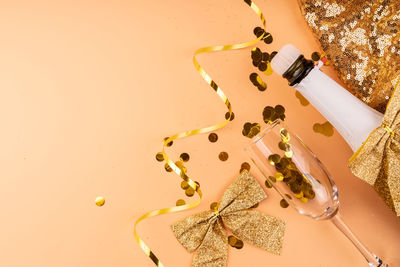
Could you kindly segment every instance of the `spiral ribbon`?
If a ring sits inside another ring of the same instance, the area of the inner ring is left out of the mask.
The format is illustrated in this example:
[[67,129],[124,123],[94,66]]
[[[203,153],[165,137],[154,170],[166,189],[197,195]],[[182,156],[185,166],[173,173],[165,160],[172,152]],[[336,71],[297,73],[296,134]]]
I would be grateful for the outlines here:
[[[199,197],[197,201],[188,204],[155,210],[154,210],[143,215],[136,220],[133,233],[137,242],[146,255],[158,266],[164,266],[158,258],[139,236],[137,232],[137,225],[142,221],[148,218],[163,214],[186,210],[195,207],[201,203],[202,193],[198,184],[197,184],[191,179],[171,160],[165,151],[167,144],[177,139],[209,132],[217,130],[222,128],[229,123],[232,112],[232,108],[230,102],[227,97],[221,89],[205,71],[198,61],[196,55],[203,53],[221,51],[234,50],[249,47],[254,45],[264,37],[266,31],[256,39],[243,43],[229,45],[211,46],[198,49],[193,56],[193,63],[200,75],[215,91],[228,108],[229,116],[226,120],[218,124],[194,130],[178,133],[164,140],[162,152],[164,158],[173,171],[189,184],[197,193]],[[250,0],[244,0],[262,21],[264,31],[266,26],[265,17],[259,8]]]

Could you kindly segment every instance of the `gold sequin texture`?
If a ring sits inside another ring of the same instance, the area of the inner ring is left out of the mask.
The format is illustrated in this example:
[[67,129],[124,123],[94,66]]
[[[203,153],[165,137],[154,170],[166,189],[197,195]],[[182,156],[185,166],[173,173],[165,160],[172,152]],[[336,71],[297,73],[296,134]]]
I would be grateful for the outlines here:
[[156,154],[156,160],[160,162],[162,162],[164,159],[163,154],[160,152]]
[[331,61],[339,77],[343,81],[350,92],[365,103],[379,111],[384,112],[395,85],[393,81],[400,75],[400,41],[399,26],[400,22],[399,1],[388,0],[366,1],[307,0],[299,0],[302,12],[308,24],[320,42],[323,52],[327,53],[327,58]]
[[100,197],[102,196],[98,197],[95,199],[95,204],[98,206],[103,206],[105,204],[105,200],[104,197]]
[[180,155],[180,159],[184,162],[185,162],[189,161],[190,157],[188,153],[183,153]]
[[243,126],[242,135],[249,138],[253,138],[255,136],[260,132],[261,126],[259,123],[254,123],[246,122]]
[[321,124],[319,123],[315,123],[313,126],[313,130],[314,132],[322,134],[329,137],[333,135],[334,134],[334,130],[332,125],[328,122],[326,122]]
[[185,200],[181,199],[180,199],[176,201],[176,206],[181,206],[186,204]]
[[210,133],[208,137],[209,141],[213,143],[217,142],[218,138],[218,135],[215,133]]
[[305,106],[309,105],[309,101],[298,91],[296,90],[295,94],[296,98],[298,98],[300,102],[301,105]]
[[[236,181],[227,188],[223,195],[218,208],[218,214],[212,210],[208,210],[190,216],[173,224],[171,227],[175,236],[182,245],[190,252],[196,252],[193,261],[192,266],[226,266],[229,244],[233,244],[238,249],[243,247],[243,240],[246,242],[273,253],[280,254],[282,246],[285,224],[282,220],[265,214],[250,208],[267,197],[265,192],[254,178],[247,172],[243,172]],[[231,232],[233,237],[227,239],[227,229]],[[241,237],[240,241],[235,237]]]
[[219,156],[218,156],[221,161],[225,161],[228,160],[229,156],[227,152],[220,152]]

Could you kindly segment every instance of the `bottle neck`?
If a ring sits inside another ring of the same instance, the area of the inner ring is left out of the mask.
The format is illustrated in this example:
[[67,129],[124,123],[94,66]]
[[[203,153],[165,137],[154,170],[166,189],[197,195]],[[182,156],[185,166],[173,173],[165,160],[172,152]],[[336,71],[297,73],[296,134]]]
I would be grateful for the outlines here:
[[302,55],[300,55],[292,65],[288,68],[286,72],[284,72],[282,76],[289,81],[289,86],[293,86],[301,82],[309,73],[314,67],[314,63],[312,60],[308,60]]

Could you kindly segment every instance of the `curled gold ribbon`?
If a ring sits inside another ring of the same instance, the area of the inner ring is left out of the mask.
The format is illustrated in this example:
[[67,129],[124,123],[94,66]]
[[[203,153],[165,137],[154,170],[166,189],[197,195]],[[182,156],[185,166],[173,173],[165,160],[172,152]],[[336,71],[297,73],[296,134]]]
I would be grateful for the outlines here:
[[[158,258],[144,242],[137,232],[137,225],[142,221],[148,218],[160,215],[189,209],[195,207],[201,203],[202,193],[199,187],[195,182],[182,172],[182,171],[169,157],[165,151],[165,148],[168,143],[174,140],[186,137],[217,130],[228,124],[232,115],[232,107],[227,97],[221,89],[205,71],[196,59],[196,55],[201,53],[232,50],[240,49],[252,46],[261,40],[264,36],[265,32],[259,37],[251,41],[238,44],[215,46],[211,46],[198,49],[193,56],[193,64],[202,77],[215,91],[228,108],[229,116],[226,120],[218,124],[199,129],[179,133],[172,136],[165,140],[164,139],[162,153],[167,163],[177,175],[178,175],[184,180],[188,182],[189,186],[193,188],[200,198],[196,201],[188,204],[155,210],[147,213],[138,218],[135,223],[133,233],[137,242],[146,255],[158,266],[164,266]],[[261,20],[265,31],[266,24],[264,16],[259,8],[250,0],[244,0],[257,15]]]
[[366,140],[350,159],[349,163],[349,167],[353,174],[373,186],[378,193],[388,206],[400,217],[400,126],[400,91],[399,87],[400,81],[400,76],[398,76],[395,88],[387,106],[385,114],[381,125],[371,132]]

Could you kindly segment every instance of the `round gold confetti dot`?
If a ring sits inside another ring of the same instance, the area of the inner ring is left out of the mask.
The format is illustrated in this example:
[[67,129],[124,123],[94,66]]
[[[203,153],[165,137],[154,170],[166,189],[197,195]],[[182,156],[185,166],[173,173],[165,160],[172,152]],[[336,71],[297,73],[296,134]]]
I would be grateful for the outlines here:
[[230,246],[231,245],[233,247],[234,247],[238,240],[237,239],[235,236],[230,235],[228,238],[228,242]]
[[193,196],[195,192],[193,188],[191,187],[190,187],[185,190],[185,194],[189,197],[192,197]]
[[285,195],[288,199],[292,199],[292,198],[289,194],[285,194]]
[[237,241],[234,246],[235,248],[239,249],[243,248],[244,244],[242,240],[237,240]]
[[280,206],[283,208],[287,208],[289,206],[288,202],[284,199],[283,198],[280,202]]
[[271,165],[274,165],[280,161],[280,156],[277,154],[273,154],[268,157],[268,161],[269,161]]
[[308,198],[304,197],[303,197],[299,199],[301,200],[300,201],[304,202],[302,203],[307,203],[308,202]]
[[181,184],[181,188],[185,190],[190,187],[189,186],[189,185],[187,181],[182,181]]
[[218,138],[218,135],[215,133],[210,133],[208,137],[209,141],[213,143],[217,142]]
[[235,114],[232,112],[231,116],[228,111],[225,115],[225,119],[228,120],[229,118],[231,122],[235,117]]
[[218,158],[222,161],[226,161],[227,160],[229,156],[227,152],[221,152],[218,157],[220,157]]
[[316,52],[313,52],[311,56],[311,57],[313,61],[317,61],[320,60],[320,53]]
[[217,210],[218,206],[218,203],[216,202],[212,202],[210,205],[210,210],[214,211]]
[[[171,141],[165,145],[168,147],[172,146],[173,142],[174,141]],[[165,141],[170,137],[165,137],[164,140]]]
[[173,171],[171,167],[170,167],[168,163],[167,162],[164,166],[166,171],[168,172],[172,172]]
[[156,160],[160,162],[162,162],[164,159],[163,153],[161,152],[160,152],[156,154]]
[[186,204],[185,200],[181,199],[178,199],[176,202],[176,206],[181,206]]
[[273,182],[275,183],[276,182],[276,178],[273,176],[269,176],[269,179]]
[[283,173],[277,172],[275,175],[276,180],[278,181],[282,181],[284,178],[285,177],[281,174]]
[[280,115],[284,114],[285,112],[285,108],[281,105],[276,105],[275,108],[274,107],[276,113]]
[[183,153],[180,155],[180,159],[184,162],[185,162],[189,161],[190,157],[188,153]]
[[265,182],[265,186],[268,188],[272,188],[272,184],[267,180]]
[[301,199],[303,196],[303,192],[301,191],[298,193],[294,193],[294,196],[299,199]]
[[105,204],[105,200],[104,197],[99,196],[99,198],[98,196],[95,200],[95,204],[98,206],[103,206]]
[[250,164],[248,162],[244,162],[241,164],[240,173],[241,173],[245,170],[250,171]]

